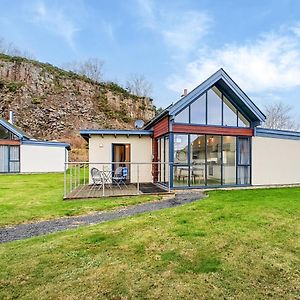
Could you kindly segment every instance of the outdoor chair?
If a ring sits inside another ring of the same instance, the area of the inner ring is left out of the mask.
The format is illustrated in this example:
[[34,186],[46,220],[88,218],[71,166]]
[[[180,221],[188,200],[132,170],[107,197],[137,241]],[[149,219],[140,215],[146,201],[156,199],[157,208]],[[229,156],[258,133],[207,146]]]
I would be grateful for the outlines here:
[[91,176],[93,185],[97,186],[98,185],[102,185],[103,183],[103,175],[100,170],[96,169],[98,168],[93,167],[91,170]]
[[114,171],[112,179],[113,183],[115,183],[121,190],[121,185],[124,185],[127,189],[126,180],[126,179],[128,175],[128,168],[126,167],[119,167]]

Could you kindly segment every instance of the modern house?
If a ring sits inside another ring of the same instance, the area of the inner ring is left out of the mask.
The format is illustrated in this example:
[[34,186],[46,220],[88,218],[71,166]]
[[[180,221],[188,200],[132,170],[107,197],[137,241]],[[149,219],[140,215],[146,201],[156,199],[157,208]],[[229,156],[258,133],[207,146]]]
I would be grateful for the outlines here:
[[0,118],[0,173],[29,173],[52,172],[64,172],[65,161],[68,161],[68,150],[71,148],[69,144],[52,141],[44,141],[33,139],[19,128],[2,118]]
[[170,106],[139,130],[81,130],[80,134],[89,142],[89,158],[90,166],[94,163],[107,163],[113,170],[115,163],[127,165],[129,169],[130,181],[136,182],[137,172],[132,169],[138,165],[143,166],[138,174],[140,182],[153,182],[163,185],[168,185],[172,188],[194,188],[261,185],[281,185],[300,184],[300,132],[265,129],[260,127],[266,118],[262,112],[228,75],[224,70],[220,69],[192,91]]

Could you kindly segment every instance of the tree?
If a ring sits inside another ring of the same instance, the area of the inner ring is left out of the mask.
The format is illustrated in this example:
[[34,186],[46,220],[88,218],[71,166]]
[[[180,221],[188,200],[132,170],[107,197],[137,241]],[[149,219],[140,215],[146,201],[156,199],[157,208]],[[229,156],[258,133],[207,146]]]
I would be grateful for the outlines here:
[[24,57],[30,59],[34,58],[33,57],[29,52],[25,51],[23,51],[18,48],[11,42],[6,41],[5,39],[0,37],[0,53],[12,56],[17,56]]
[[126,83],[126,88],[128,91],[130,93],[137,96],[143,97],[147,97],[149,98],[152,92],[152,84],[146,79],[144,75],[135,74],[134,73]]
[[299,130],[300,126],[299,125],[294,118],[292,114],[292,112],[293,108],[290,106],[282,102],[276,102],[278,103],[274,103],[266,105],[265,106],[266,122],[265,122],[263,127],[272,129],[293,130]]
[[84,61],[75,61],[65,64],[64,68],[65,68],[73,72],[87,77],[94,81],[99,82],[103,81],[103,68],[104,62],[101,60],[97,58],[90,58]]

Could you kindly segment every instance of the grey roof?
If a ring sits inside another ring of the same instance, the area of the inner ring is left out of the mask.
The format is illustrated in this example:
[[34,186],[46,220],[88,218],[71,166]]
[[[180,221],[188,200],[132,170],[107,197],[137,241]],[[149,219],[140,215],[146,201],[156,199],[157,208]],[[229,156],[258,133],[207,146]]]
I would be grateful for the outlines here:
[[0,125],[1,125],[8,130],[14,134],[21,140],[22,144],[41,145],[47,146],[64,147],[70,150],[70,144],[61,142],[53,141],[49,141],[37,140],[32,138],[22,130],[18,127],[10,123],[4,119],[0,117]]
[[81,130],[80,131],[80,135],[87,140],[90,136],[91,135],[137,135],[150,136],[154,133],[153,132],[152,130],[124,130],[104,129],[83,129]]
[[1,125],[8,130],[14,134],[20,139],[30,139],[30,136],[27,134],[22,130],[18,127],[10,123],[3,118],[0,118],[0,125]]
[[287,130],[282,130],[265,128],[257,127],[255,131],[255,136],[262,137],[267,137],[274,138],[285,139],[300,140],[300,132]]

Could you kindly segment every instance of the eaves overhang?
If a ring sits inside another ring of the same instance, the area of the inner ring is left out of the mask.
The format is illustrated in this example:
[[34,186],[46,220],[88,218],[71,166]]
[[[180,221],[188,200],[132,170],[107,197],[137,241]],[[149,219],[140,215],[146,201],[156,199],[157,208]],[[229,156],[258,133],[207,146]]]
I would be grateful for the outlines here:
[[114,130],[106,129],[102,130],[86,129],[82,129],[84,130],[80,130],[80,135],[86,140],[88,140],[91,136],[92,135],[102,135],[100,136],[108,135],[112,135],[116,136],[120,135],[131,136],[135,135],[136,136],[151,136],[153,135],[153,131],[151,130]]

